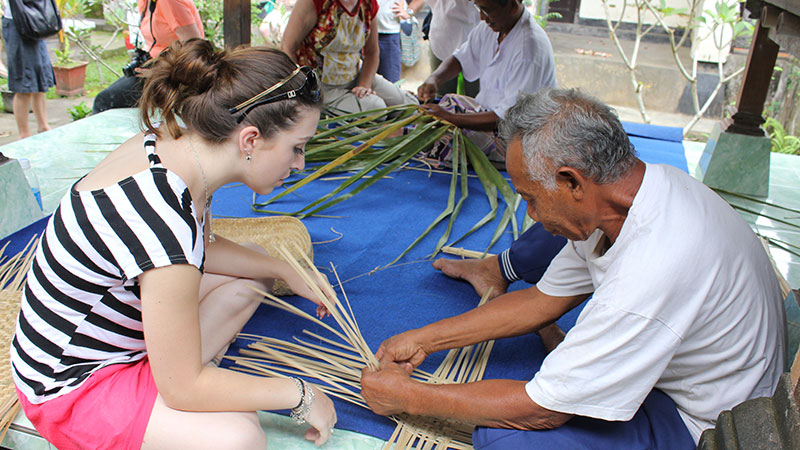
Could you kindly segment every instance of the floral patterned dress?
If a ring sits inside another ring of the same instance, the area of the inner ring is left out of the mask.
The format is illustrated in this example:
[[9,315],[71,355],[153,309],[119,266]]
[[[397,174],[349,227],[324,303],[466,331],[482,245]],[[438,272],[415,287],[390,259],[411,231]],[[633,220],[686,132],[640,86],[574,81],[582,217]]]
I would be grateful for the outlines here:
[[308,65],[321,70],[321,82],[332,85],[342,85],[353,81],[358,75],[361,58],[361,52],[366,42],[372,20],[378,12],[377,0],[360,0],[353,11],[349,11],[337,0],[314,0],[318,18],[316,26],[306,37],[298,48],[296,58],[301,65]]

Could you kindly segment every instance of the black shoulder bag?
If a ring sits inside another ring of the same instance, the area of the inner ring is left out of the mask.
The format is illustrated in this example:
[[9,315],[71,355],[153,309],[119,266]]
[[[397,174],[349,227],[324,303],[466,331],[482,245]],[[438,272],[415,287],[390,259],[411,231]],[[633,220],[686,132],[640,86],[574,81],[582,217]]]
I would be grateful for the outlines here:
[[55,34],[62,29],[62,24],[55,0],[9,0],[13,21],[20,35],[24,38],[31,40],[46,38]]

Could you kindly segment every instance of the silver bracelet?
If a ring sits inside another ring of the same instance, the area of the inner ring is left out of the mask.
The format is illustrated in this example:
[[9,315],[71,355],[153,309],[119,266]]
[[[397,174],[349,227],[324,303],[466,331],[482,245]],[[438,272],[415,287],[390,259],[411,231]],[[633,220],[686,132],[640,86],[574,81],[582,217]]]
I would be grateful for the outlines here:
[[314,399],[314,394],[312,388],[303,380],[298,378],[294,378],[295,381],[301,394],[301,400],[297,407],[291,409],[290,416],[296,423],[301,424],[306,423],[306,419],[310,411],[310,409]]

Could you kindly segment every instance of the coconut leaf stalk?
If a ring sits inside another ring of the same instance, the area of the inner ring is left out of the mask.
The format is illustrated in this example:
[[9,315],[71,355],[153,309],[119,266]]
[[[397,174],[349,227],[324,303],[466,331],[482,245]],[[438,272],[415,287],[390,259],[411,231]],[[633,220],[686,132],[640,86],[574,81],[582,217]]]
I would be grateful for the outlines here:
[[[459,177],[459,165],[461,158],[461,151],[458,140],[454,139],[451,153],[453,164],[448,199],[446,208],[433,221],[402,253],[387,265],[394,264],[412,249],[442,221],[453,213],[455,209],[455,194],[457,187],[457,181]],[[434,254],[439,252],[437,248]]]
[[[454,223],[464,203],[468,197],[468,173],[466,152],[463,148],[463,136],[460,132],[453,135],[454,147],[459,146],[458,158],[459,164],[461,168],[460,183],[461,196],[450,217],[446,230],[438,242],[431,256],[436,256],[449,238]],[[457,172],[456,166],[454,166],[453,173]]]
[[[300,219],[316,214],[340,202],[350,198],[399,167],[417,154],[423,148],[434,143],[448,130],[444,127],[436,127],[438,122],[434,122],[416,129],[409,135],[407,140],[401,142],[393,148],[387,149],[373,156],[373,160],[364,160],[360,162],[362,168],[331,192],[321,197],[300,209],[289,213],[266,210],[262,208],[273,202],[275,198],[263,203],[259,203],[255,205],[254,211],[265,213],[297,215]],[[332,198],[358,181],[362,182],[352,190],[337,197]],[[366,176],[386,161],[390,161],[372,175]]]
[[401,121],[393,123],[385,128],[377,135],[355,148],[343,154],[296,183],[290,188],[271,198],[268,202],[253,205],[257,207],[262,207],[279,199],[295,191],[301,187],[323,176],[341,164],[347,161],[365,149],[384,139],[390,135],[400,130],[404,126],[414,121],[418,116],[411,116]]
[[[306,158],[308,162],[327,162],[322,166],[308,168],[299,180],[287,183],[283,192],[263,202],[257,202],[254,194],[252,209],[256,212],[273,214],[294,215],[301,218],[319,214],[333,206],[352,197],[405,164],[437,141],[447,132],[453,133],[451,181],[446,208],[392,263],[400,259],[445,219],[449,219],[446,227],[430,255],[435,256],[449,240],[461,209],[468,197],[468,167],[472,167],[482,186],[490,207],[489,211],[462,236],[449,244],[451,246],[497,218],[498,193],[506,206],[486,251],[495,244],[511,224],[514,237],[519,235],[515,213],[519,200],[509,183],[478,148],[455,126],[425,113],[416,106],[397,106],[320,120],[319,133],[306,145]],[[328,174],[349,171],[346,179],[331,192],[314,199],[299,209],[290,212],[274,211],[269,206],[289,194],[295,193],[305,185]],[[401,127],[408,127],[408,134],[397,135]],[[460,188],[461,194],[456,202],[456,194]]]

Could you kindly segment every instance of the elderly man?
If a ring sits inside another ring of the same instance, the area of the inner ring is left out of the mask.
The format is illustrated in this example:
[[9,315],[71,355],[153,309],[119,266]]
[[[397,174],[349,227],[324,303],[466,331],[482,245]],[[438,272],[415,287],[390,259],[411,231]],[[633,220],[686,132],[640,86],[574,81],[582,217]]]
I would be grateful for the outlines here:
[[[504,295],[472,311],[394,336],[378,349],[381,371],[363,371],[362,392],[369,406],[378,414],[406,413],[457,419],[479,425],[473,436],[476,449],[580,448],[694,448],[704,428],[712,427],[720,412],[748,399],[772,394],[784,365],[784,317],[778,284],[764,249],[741,217],[711,190],[676,168],[640,162],[614,113],[608,107],[575,91],[547,90],[531,96],[522,96],[501,124],[502,135],[510,142],[507,164],[514,185],[528,205],[528,214],[551,232],[569,239],[536,286]],[[582,303],[589,297],[574,327],[549,354],[531,381],[489,380],[457,385],[428,385],[411,380],[407,373],[433,352],[536,331]]]

